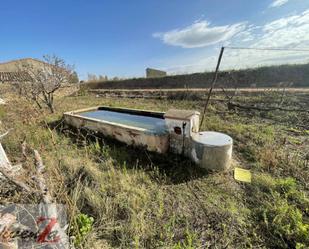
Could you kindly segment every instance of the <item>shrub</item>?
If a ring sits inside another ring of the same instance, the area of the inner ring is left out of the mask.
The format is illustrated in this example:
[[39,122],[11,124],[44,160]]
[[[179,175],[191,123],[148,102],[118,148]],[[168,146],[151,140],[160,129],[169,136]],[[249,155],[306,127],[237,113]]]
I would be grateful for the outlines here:
[[94,218],[89,216],[85,214],[78,214],[76,218],[76,227],[77,225],[75,236],[76,234],[74,243],[77,247],[81,245],[82,245],[85,240],[86,237],[92,229],[93,224],[94,222]]

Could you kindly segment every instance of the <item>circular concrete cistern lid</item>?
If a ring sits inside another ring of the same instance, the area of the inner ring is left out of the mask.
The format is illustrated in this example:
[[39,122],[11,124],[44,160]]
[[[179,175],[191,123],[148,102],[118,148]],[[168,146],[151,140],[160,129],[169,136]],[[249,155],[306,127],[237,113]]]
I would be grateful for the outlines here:
[[233,144],[233,139],[229,136],[225,134],[217,132],[207,131],[205,132],[203,132],[193,133],[192,136],[193,141],[198,143],[210,146],[224,146]]

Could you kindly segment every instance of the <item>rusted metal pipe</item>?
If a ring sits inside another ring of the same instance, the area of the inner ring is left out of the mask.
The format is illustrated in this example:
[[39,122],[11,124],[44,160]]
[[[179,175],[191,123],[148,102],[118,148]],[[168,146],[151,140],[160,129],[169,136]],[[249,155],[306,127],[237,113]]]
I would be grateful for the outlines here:
[[200,128],[201,127],[204,120],[204,117],[209,103],[212,92],[218,77],[218,74],[220,66],[224,51],[225,47],[222,47],[220,53],[218,60],[214,77],[212,82],[211,87],[208,94],[207,100],[206,100],[202,116],[200,124]]

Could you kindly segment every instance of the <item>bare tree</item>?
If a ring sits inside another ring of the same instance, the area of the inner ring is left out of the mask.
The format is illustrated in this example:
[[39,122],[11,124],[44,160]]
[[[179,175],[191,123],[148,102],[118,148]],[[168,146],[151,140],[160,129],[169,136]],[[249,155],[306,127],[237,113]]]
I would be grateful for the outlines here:
[[108,77],[105,75],[106,76],[102,75],[99,75],[99,81],[108,81]]
[[54,110],[54,96],[55,92],[61,88],[65,84],[69,83],[73,70],[73,66],[66,64],[64,60],[55,55],[45,55],[43,63],[34,64],[30,63],[19,65],[20,70],[28,73],[32,80],[26,83],[21,83],[15,84],[22,95],[29,99],[33,101],[37,104],[39,108],[42,108],[42,105],[46,105],[53,114]]
[[97,81],[98,79],[98,78],[95,74],[89,73],[88,72],[87,79],[89,81]]

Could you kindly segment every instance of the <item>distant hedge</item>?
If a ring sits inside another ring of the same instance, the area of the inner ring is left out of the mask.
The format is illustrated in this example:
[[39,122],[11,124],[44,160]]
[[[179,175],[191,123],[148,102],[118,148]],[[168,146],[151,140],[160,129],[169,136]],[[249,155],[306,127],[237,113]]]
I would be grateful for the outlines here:
[[[218,79],[218,86],[233,87],[276,87],[282,85],[288,85],[291,87],[309,87],[309,64],[302,64],[300,65],[284,65],[278,66],[262,67],[251,69],[232,71],[228,71],[220,72]],[[85,88],[98,89],[144,89],[148,88],[155,89],[191,88],[206,88],[210,87],[214,75],[213,71],[209,73],[199,73],[183,75],[169,76],[158,78],[138,78],[122,80],[118,81],[90,82],[84,84]]]

